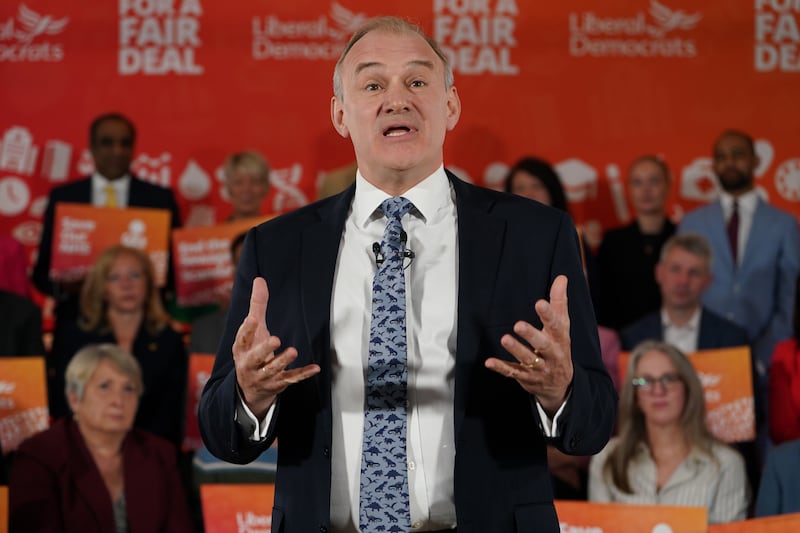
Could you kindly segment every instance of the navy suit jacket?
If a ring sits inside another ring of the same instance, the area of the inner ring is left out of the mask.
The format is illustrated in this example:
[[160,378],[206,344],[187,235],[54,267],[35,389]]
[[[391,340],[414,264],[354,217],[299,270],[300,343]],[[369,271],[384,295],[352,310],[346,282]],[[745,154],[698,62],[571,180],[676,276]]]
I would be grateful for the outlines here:
[[[601,360],[596,324],[580,261],[578,238],[568,215],[523,198],[469,185],[448,174],[456,196],[458,223],[458,259],[457,350],[455,358],[455,503],[459,533],[532,531],[559,532],[544,448],[547,443],[540,428],[534,400],[515,382],[486,369],[483,362],[490,356],[510,358],[498,341],[520,319],[541,327],[534,310],[534,301],[548,296],[551,283],[558,274],[567,274],[574,376],[567,410],[559,424],[559,436],[551,442],[569,454],[592,455],[605,445],[612,430],[616,412],[616,392]],[[355,189],[353,185],[344,192],[258,226],[248,233],[237,272],[226,328],[213,371],[202,396],[198,417],[206,446],[217,458],[236,463],[252,462],[276,437],[280,440],[272,528],[277,533],[325,531],[329,528],[331,477],[331,454],[332,426],[330,344],[331,296],[340,241]],[[279,398],[266,441],[251,442],[234,420],[238,391],[231,350],[236,331],[248,311],[252,279],[263,275],[271,289],[266,322],[270,332],[300,352],[295,365],[320,364],[321,373],[288,388]]]
[[[713,349],[749,345],[746,331],[734,323],[718,315],[703,307],[701,313],[698,340],[698,350]],[[622,330],[620,336],[623,350],[629,351],[642,341],[650,339],[663,340],[663,329],[661,319],[661,310],[649,314]]]
[[784,443],[772,449],[768,454],[755,505],[755,517],[761,517],[800,512],[800,469],[800,439]]
[[[52,246],[55,212],[55,205],[62,202],[92,204],[91,176],[51,189],[48,204],[44,215],[42,232],[37,259],[32,276],[35,285],[41,292],[58,297],[57,289],[50,280],[49,273],[51,262]],[[180,219],[177,204],[171,190],[144,181],[133,175],[130,181],[128,203],[129,207],[161,208],[169,210],[171,214],[171,227],[175,228],[180,226]]]

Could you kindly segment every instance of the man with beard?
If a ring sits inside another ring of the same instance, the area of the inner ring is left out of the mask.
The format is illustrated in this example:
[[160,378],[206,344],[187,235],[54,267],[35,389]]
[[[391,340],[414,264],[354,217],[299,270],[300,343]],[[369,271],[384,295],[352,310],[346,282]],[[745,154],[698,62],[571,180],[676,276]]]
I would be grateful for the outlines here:
[[710,309],[745,329],[752,347],[761,391],[765,391],[771,355],[776,342],[792,336],[792,320],[794,287],[800,267],[800,235],[797,218],[766,203],[755,189],[754,173],[759,161],[752,138],[743,131],[728,130],[717,139],[713,151],[713,168],[722,189],[720,197],[716,202],[687,214],[679,226],[679,233],[692,232],[704,235],[711,243],[714,259],[712,267],[713,281],[704,295],[703,302]]

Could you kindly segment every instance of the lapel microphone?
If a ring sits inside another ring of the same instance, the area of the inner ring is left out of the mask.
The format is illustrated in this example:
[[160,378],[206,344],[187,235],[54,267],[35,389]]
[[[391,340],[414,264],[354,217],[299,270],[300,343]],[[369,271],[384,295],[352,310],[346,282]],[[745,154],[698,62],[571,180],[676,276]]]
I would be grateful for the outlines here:
[[[409,259],[409,264],[403,268],[407,268],[415,257],[415,253],[411,250],[406,248],[406,244],[408,239],[407,233],[402,229],[400,235],[400,240],[402,247],[402,257]],[[372,243],[372,251],[374,255],[376,265],[379,266],[384,262],[384,258],[381,252],[381,247],[378,241]]]

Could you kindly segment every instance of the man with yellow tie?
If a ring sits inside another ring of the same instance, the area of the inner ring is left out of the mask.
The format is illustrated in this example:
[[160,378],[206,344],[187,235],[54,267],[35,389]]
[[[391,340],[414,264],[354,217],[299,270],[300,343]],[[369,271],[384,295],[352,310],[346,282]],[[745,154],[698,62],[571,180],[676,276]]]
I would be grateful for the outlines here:
[[64,320],[77,317],[80,282],[67,284],[54,282],[49,278],[55,207],[60,202],[81,203],[100,206],[124,208],[128,206],[167,209],[171,212],[171,224],[173,228],[180,226],[180,217],[175,197],[170,189],[151,184],[133,175],[130,168],[133,157],[136,134],[135,126],[130,119],[118,113],[106,113],[95,118],[91,123],[89,133],[90,149],[96,168],[92,175],[52,189],[43,221],[43,226],[37,262],[32,275],[34,283],[39,290],[54,297],[56,304],[56,327]]

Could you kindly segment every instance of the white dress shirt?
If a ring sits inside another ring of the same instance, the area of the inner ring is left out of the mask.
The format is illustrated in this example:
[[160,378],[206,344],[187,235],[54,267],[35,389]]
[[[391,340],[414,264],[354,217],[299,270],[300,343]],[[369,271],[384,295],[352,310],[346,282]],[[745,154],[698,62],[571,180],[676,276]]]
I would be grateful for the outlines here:
[[698,306],[691,318],[682,326],[676,325],[671,321],[667,312],[662,306],[661,313],[662,331],[664,341],[680,349],[683,353],[688,355],[697,351],[699,335],[700,322],[702,307]]
[[129,204],[129,188],[131,177],[129,174],[114,180],[109,180],[95,171],[91,177],[92,206],[104,207],[108,205],[108,197],[107,188],[109,185],[113,187],[116,195],[116,203],[117,207],[127,207]]
[[[408,373],[407,465],[412,531],[427,531],[456,527],[454,496],[455,437],[454,432],[454,376],[456,348],[458,284],[457,215],[455,196],[444,169],[442,165],[433,174],[402,195],[415,205],[400,221],[408,237],[406,246],[415,256],[405,270],[407,315]],[[355,195],[345,223],[336,266],[331,304],[332,436],[331,523],[332,533],[357,533],[359,520],[360,469],[363,431],[365,375],[367,365],[371,314],[372,282],[376,268],[373,243],[382,241],[386,221],[379,206],[390,195],[366,181],[359,171],[356,177]],[[257,420],[240,398],[239,410],[250,420],[242,428],[253,429],[252,440],[264,439],[275,409],[274,404],[262,420]],[[569,396],[552,419],[537,405],[545,436],[558,436],[558,420],[566,405]]]
[[[737,264],[741,264],[743,258],[746,250],[746,246],[752,226],[753,220],[759,197],[757,190],[754,189],[736,198],[739,215],[738,237],[737,250],[738,248],[737,260]],[[720,198],[724,219],[726,226],[732,215],[733,207],[734,197],[727,193],[721,191]]]

